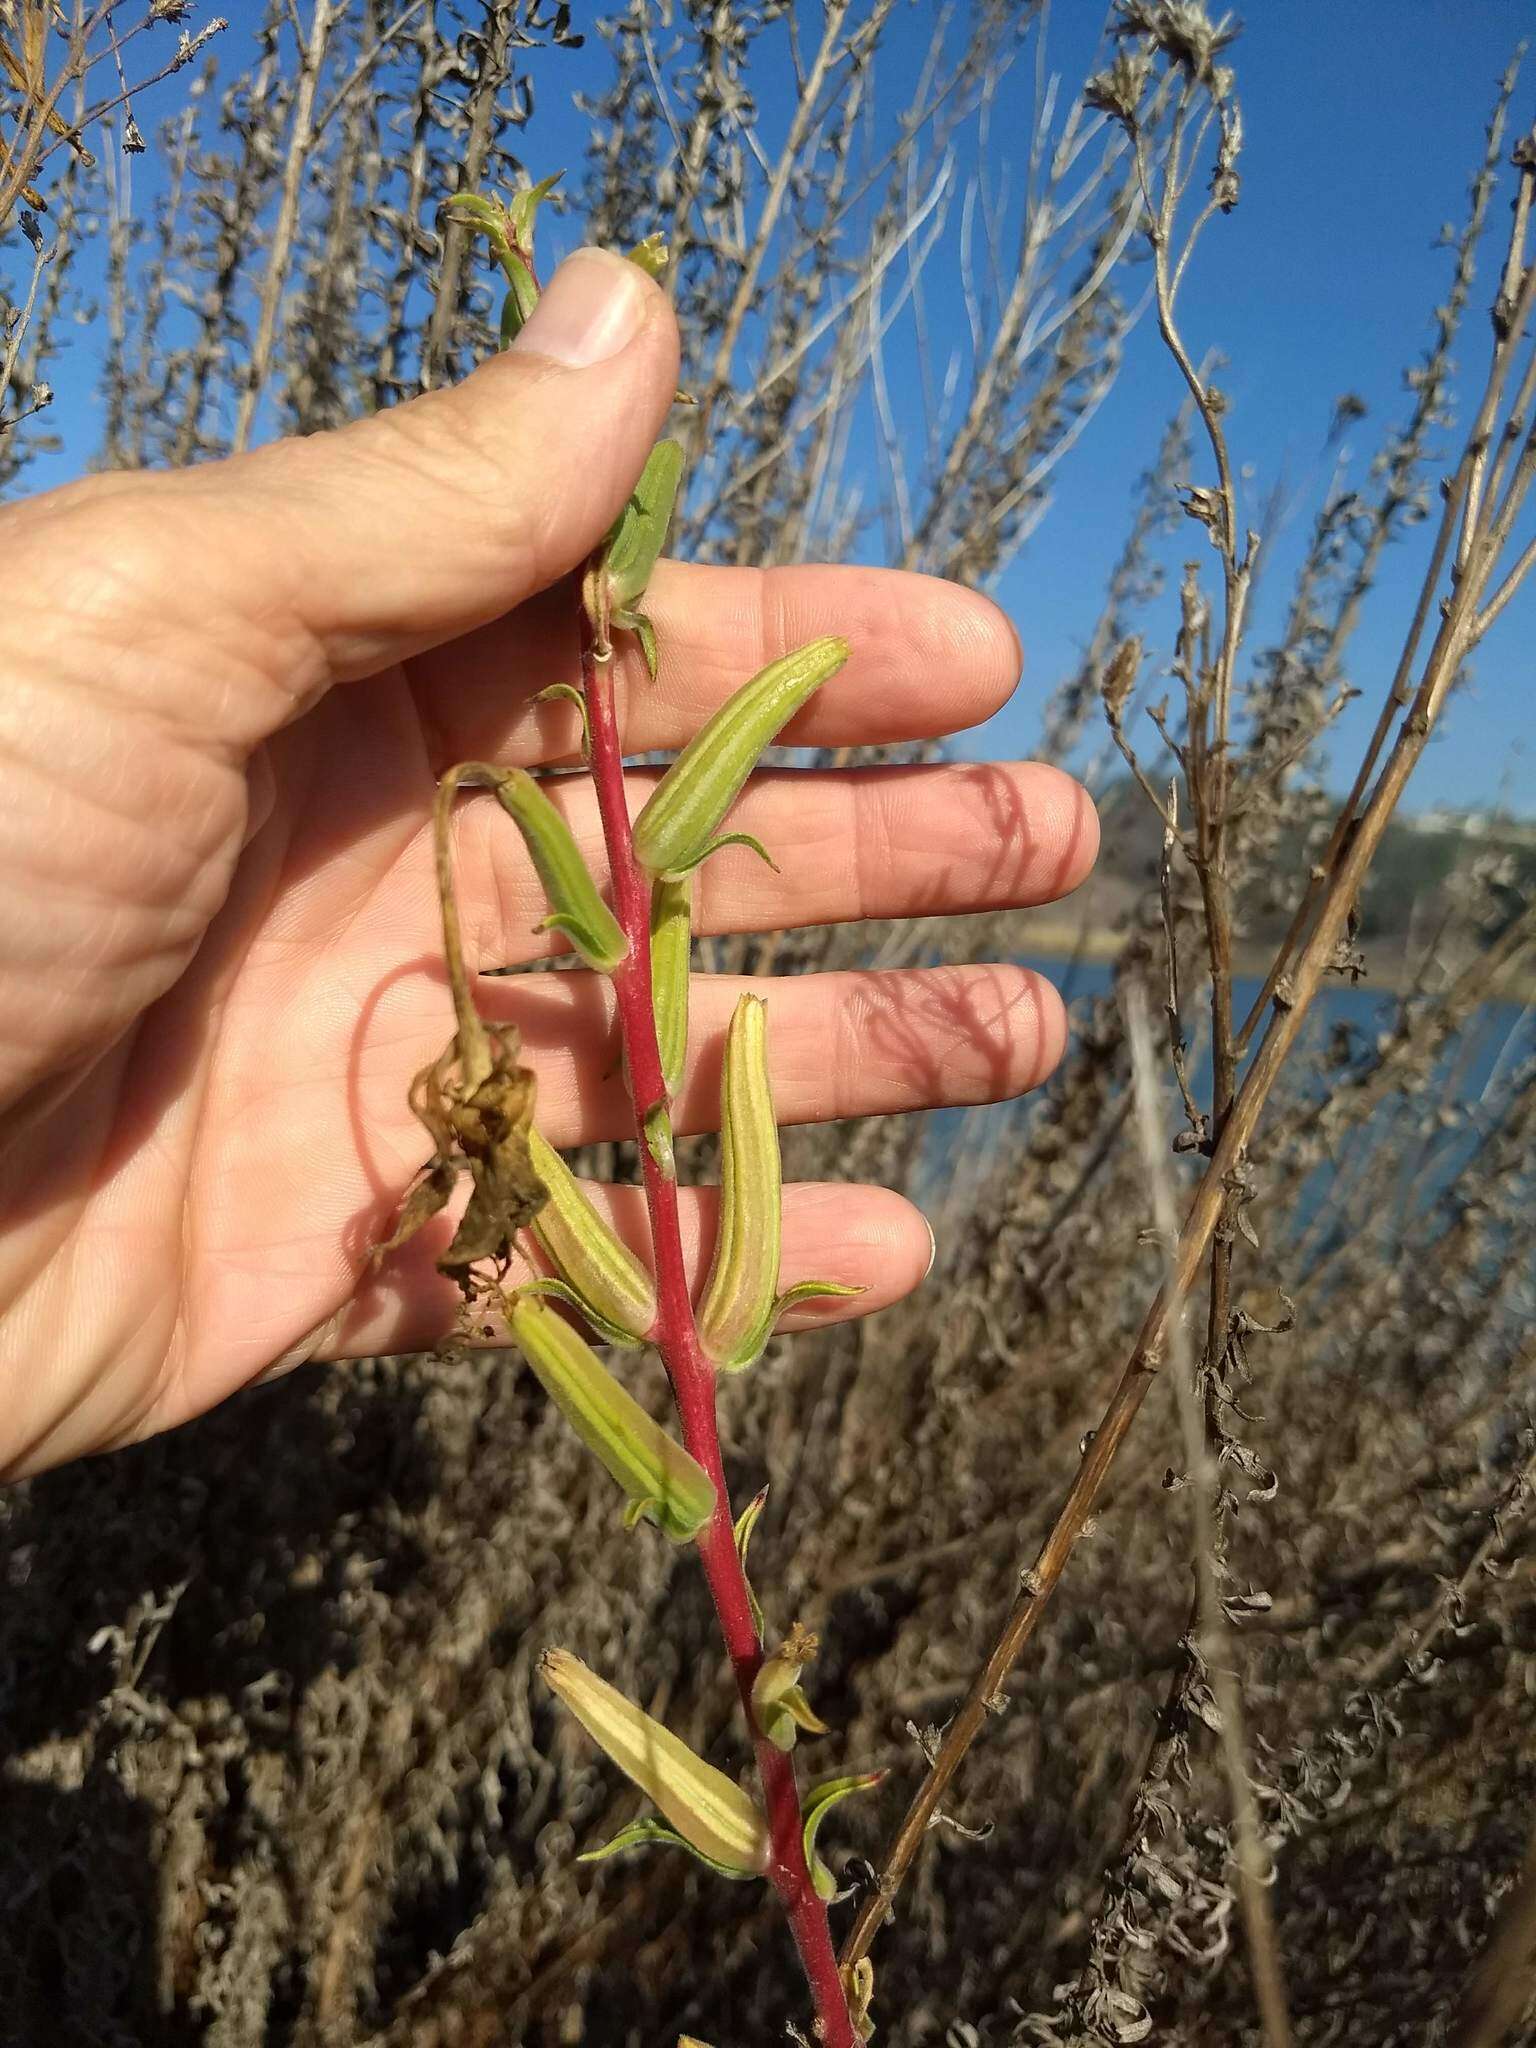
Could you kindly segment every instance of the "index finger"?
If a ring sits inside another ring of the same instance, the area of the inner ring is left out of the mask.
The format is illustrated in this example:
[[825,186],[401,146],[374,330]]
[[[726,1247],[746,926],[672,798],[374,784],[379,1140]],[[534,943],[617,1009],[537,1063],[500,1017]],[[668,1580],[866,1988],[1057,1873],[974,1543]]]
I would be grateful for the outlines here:
[[[646,597],[661,649],[661,674],[653,683],[631,637],[623,635],[617,699],[626,753],[679,749],[736,688],[767,663],[809,641],[836,632],[851,642],[849,661],[785,730],[783,744],[835,747],[889,744],[942,737],[983,721],[1005,702],[1020,678],[1020,641],[1005,614],[988,598],[944,580],[907,572],[859,567],[792,567],[757,570],[666,562],[659,566]],[[548,591],[502,620],[415,660],[409,672],[440,766],[474,755],[525,765],[574,758],[580,745],[580,718],[569,703],[534,704],[536,693],[554,683],[577,681],[576,599],[569,585]]]

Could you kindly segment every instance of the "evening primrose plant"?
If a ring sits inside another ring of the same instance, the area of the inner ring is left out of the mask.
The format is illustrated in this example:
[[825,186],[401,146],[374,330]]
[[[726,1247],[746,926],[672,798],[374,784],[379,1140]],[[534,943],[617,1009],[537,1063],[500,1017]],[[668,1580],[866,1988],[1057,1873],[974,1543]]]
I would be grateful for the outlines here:
[[[520,769],[464,762],[441,779],[434,822],[446,970],[456,1017],[451,1044],[413,1083],[411,1105],[433,1139],[433,1156],[408,1198],[387,1251],[444,1208],[466,1175],[470,1201],[440,1264],[462,1290],[466,1331],[504,1327],[552,1402],[616,1485],[616,1509],[640,1539],[694,1546],[716,1607],[758,1772],[754,1790],[710,1764],[562,1647],[546,1649],[540,1671],[553,1694],[656,1808],[586,1856],[681,1847],[726,1878],[769,1881],[783,1905],[806,1974],[823,2048],[847,2048],[870,2034],[868,1968],[855,1979],[839,1974],[826,1911],[837,1885],[817,1846],[824,1819],[845,1798],[878,1782],[875,1772],[836,1777],[801,1795],[793,1755],[799,1741],[827,1734],[803,1683],[817,1640],[799,1624],[775,1637],[745,1574],[748,1543],[765,1509],[766,1489],[734,1520],[724,1478],[715,1411],[716,1376],[753,1367],[787,1309],[808,1297],[856,1292],[829,1280],[781,1285],[781,1161],[770,1078],[768,1005],[744,995],[728,1027],[721,1086],[721,1185],[716,1245],[696,1304],[688,1286],[679,1222],[671,1104],[685,1080],[695,875],[723,847],[744,845],[771,863],[771,852],[729,824],[732,807],[767,747],[849,656],[844,639],[820,638],[748,677],[671,764],[634,821],[628,814],[615,699],[618,646],[631,635],[654,685],[661,653],[645,599],[682,483],[682,448],[666,439],[653,450],[624,510],[573,592],[580,676],[547,692],[576,702],[610,865],[607,893],[598,886],[543,782]],[[515,1029],[478,1016],[459,929],[450,825],[460,791],[488,789],[518,829],[549,906],[543,928],[561,931],[588,968],[610,980],[649,1213],[652,1259],[647,1265],[616,1234],[536,1126],[536,1091]],[[521,330],[538,299],[533,228],[550,179],[508,201],[460,193],[447,211],[487,240],[506,287],[500,330],[503,346]],[[630,1353],[650,1346],[661,1356],[676,1401],[677,1435],[657,1424],[592,1345]],[[655,275],[666,253],[654,237],[630,255]],[[514,1281],[519,1253],[535,1277]]]

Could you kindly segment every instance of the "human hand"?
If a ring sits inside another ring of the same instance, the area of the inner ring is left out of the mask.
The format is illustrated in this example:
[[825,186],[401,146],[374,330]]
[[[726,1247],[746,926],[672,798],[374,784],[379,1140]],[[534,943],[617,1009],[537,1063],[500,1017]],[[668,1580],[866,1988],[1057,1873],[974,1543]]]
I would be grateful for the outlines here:
[[[0,513],[0,1470],[20,1474],[183,1422],[281,1362],[428,1347],[449,1327],[458,1295],[433,1268],[434,1233],[372,1273],[367,1259],[430,1147],[405,1105],[408,1081],[449,1039],[429,819],[435,777],[465,756],[532,765],[573,758],[576,712],[534,696],[574,672],[576,604],[564,579],[608,529],[664,420],[677,376],[677,335],[663,296],[631,264],[586,251],[561,268],[516,345],[465,382],[354,426],[174,475],[106,475]],[[934,766],[758,775],[732,820],[773,847],[779,875],[740,850],[717,856],[699,882],[698,929],[713,933],[1044,902],[1080,882],[1097,846],[1092,805],[1070,779],[1044,766]],[[663,564],[647,597],[666,655],[658,684],[627,649],[620,684],[628,750],[676,749],[734,686],[781,651],[832,630],[848,636],[853,656],[786,737],[836,748],[936,736],[986,717],[1017,680],[1017,642],[988,601],[932,579],[859,569],[731,570]],[[782,1122],[995,1100],[1034,1085],[1060,1057],[1065,1021],[1053,990],[1011,964],[813,976],[772,983],[774,1084]],[[628,1116],[601,978],[565,972],[480,982],[481,1011],[518,1022],[539,1082],[539,1126],[562,1147],[623,1135]],[[834,1277],[866,1292],[805,1309],[806,1323],[868,1312],[916,1286],[931,1257],[922,1216],[892,1192],[840,1186],[786,1188],[783,1278]],[[470,959],[499,968],[556,950],[530,863],[493,799],[459,811],[459,895]],[[680,1131],[711,1127],[722,1036],[739,984],[705,977],[694,987],[692,1074],[675,1119]],[[556,792],[596,873],[605,872],[589,781]],[[709,1189],[685,1193],[685,1225],[707,1261],[713,1209]],[[645,1241],[639,1191],[601,1192],[620,1228]]]

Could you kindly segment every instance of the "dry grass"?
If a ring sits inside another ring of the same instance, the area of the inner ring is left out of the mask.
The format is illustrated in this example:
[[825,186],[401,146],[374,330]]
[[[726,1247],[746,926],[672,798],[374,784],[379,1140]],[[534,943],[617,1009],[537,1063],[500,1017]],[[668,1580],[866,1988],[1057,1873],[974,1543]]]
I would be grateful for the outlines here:
[[[921,1807],[891,1926],[870,1912],[882,2039],[905,2044],[1263,2039],[1238,1889],[1218,1694],[1241,1688],[1247,1788],[1273,1881],[1271,1968],[1300,2043],[1494,2040],[1489,1958],[1528,1948],[1530,1738],[1534,1052],[1508,996],[1536,945],[1529,883],[1504,858],[1466,862],[1378,1020],[1306,999],[1349,974],[1361,870],[1527,538],[1534,268],[1483,233],[1533,181],[1531,140],[1501,107],[1407,412],[1359,492],[1325,498],[1279,644],[1253,645],[1244,610],[1254,554],[1202,351],[1222,336],[1182,337],[1176,293],[1192,212],[1163,216],[1169,182],[1233,145],[1236,51],[1203,51],[1198,7],[1127,8],[1122,63],[1147,62],[1127,115],[1095,122],[1071,84],[1034,100],[1032,10],[983,8],[936,46],[915,118],[882,156],[865,145],[889,0],[828,10],[859,59],[802,46],[757,11],[632,3],[617,13],[585,200],[604,235],[659,223],[680,247],[678,306],[709,424],[685,548],[742,562],[838,551],[867,518],[851,436],[863,399],[892,420],[888,556],[985,581],[1047,513],[1051,476],[1114,373],[1126,328],[1121,265],[1150,223],[1175,419],[1138,497],[1086,661],[1050,706],[1048,751],[1078,759],[1107,698],[1170,833],[1166,880],[1124,895],[1104,993],[1081,999],[1064,1070],[1028,1110],[929,1132],[894,1123],[790,1135],[787,1171],[881,1179],[942,1209],[942,1261],[908,1313],[786,1344],[727,1393],[723,1425],[732,1485],[776,1489],[753,1562],[822,1639],[816,1704],[835,1728],[824,1762],[891,1766],[886,1794],[837,1833],[856,1895],[875,1878],[935,1756],[964,1767]],[[771,1915],[750,1893],[661,1860],[578,1870],[571,1854],[628,1816],[627,1796],[532,1682],[539,1649],[558,1638],[708,1751],[730,1756],[730,1692],[697,1576],[664,1545],[635,1543],[528,1380],[495,1355],[302,1372],[162,1442],[30,1483],[3,1502],[7,1598],[0,1626],[6,1797],[0,1999],[8,2039],[266,2044],[767,2041],[799,2011]],[[61,144],[41,253],[0,209],[8,329],[3,474],[25,486],[30,407],[59,350],[87,235],[108,237],[103,461],[189,460],[276,427],[318,427],[452,373],[485,343],[486,299],[436,243],[435,204],[473,150],[502,179],[532,79],[562,91],[557,8],[279,5],[258,37],[227,37],[162,136],[166,195],[149,221]],[[1163,1364],[1165,1259],[1131,1109],[1127,1003],[1167,1010],[1172,954],[1192,1111],[1165,1131],[1183,1234],[1175,1255],[1207,1452],[1224,1671],[1194,1630],[1187,1454]],[[1418,548],[1429,594],[1347,811],[1324,798],[1318,760],[1384,551]],[[801,933],[720,945],[719,965],[779,970],[1024,951],[1028,919]],[[1037,136],[1034,200],[995,273],[945,160],[959,126],[1001,106]],[[943,278],[973,298],[978,343],[922,422],[883,380],[883,340]],[[1490,404],[1462,407],[1460,467],[1444,450],[1457,327],[1494,305]],[[761,66],[796,63],[813,91],[781,157],[757,155],[751,85]],[[1235,981],[1260,923],[1296,924],[1252,1033]],[[1144,715],[1149,662],[1115,657],[1135,637],[1175,647],[1165,746]],[[1200,576],[1165,592],[1158,565],[1188,477]],[[1072,317],[1018,340],[1050,291]]]

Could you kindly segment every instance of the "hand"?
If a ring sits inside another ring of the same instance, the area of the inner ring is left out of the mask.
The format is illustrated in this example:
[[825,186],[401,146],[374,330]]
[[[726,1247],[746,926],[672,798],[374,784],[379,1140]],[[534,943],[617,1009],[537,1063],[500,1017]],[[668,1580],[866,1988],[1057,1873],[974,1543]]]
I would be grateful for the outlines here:
[[[427,1347],[449,1327],[456,1297],[431,1266],[435,1241],[369,1272],[367,1256],[430,1147],[405,1105],[408,1081],[450,1038],[427,818],[436,776],[459,758],[569,763],[578,742],[573,708],[531,700],[575,668],[575,602],[566,577],[607,530],[664,421],[677,373],[676,331],[664,298],[632,265],[587,251],[563,266],[517,345],[466,381],[353,427],[169,476],[104,476],[9,508],[0,525],[0,1470],[26,1472],[185,1421],[280,1362]],[[717,932],[1038,903],[1075,886],[1093,861],[1097,826],[1085,794],[1056,770],[1029,766],[938,766],[759,775],[734,822],[771,846],[781,875],[737,849],[712,860],[699,891],[700,929]],[[721,698],[773,655],[828,630],[848,635],[854,655],[788,736],[836,748],[940,735],[989,715],[1017,680],[1012,629],[985,599],[915,576],[836,568],[751,572],[665,564],[650,589],[664,657],[658,685],[629,650],[620,683],[629,750],[676,749]],[[998,1099],[1034,1085],[1060,1057],[1065,1023],[1055,992],[1022,968],[991,966],[791,978],[770,985],[775,1088],[787,1123]],[[627,1133],[627,1107],[613,1063],[606,985],[581,972],[482,981],[482,1008],[521,1024],[546,1136],[563,1147]],[[784,1269],[864,1286],[857,1303],[819,1304],[820,1318],[882,1307],[921,1281],[931,1254],[922,1216],[882,1189],[787,1189]],[[547,952],[532,872],[513,827],[484,796],[459,811],[459,889],[470,959],[500,968]],[[707,1128],[716,1114],[717,1047],[737,989],[706,977],[694,993],[694,1075],[678,1108],[679,1129]],[[575,777],[560,798],[601,878],[601,845],[587,780]],[[712,1205],[703,1190],[684,1209],[707,1262]],[[613,1213],[644,1240],[637,1194],[616,1190]]]

